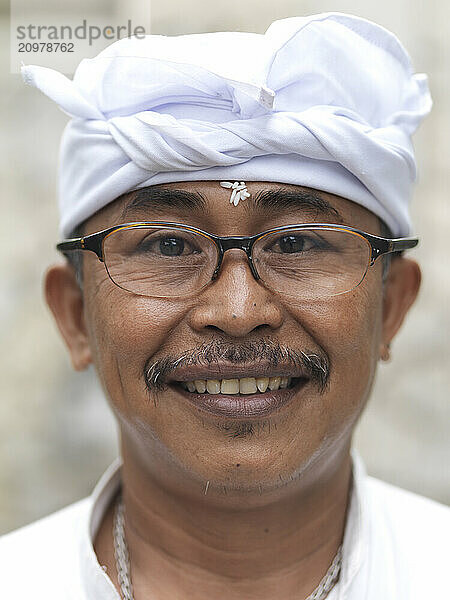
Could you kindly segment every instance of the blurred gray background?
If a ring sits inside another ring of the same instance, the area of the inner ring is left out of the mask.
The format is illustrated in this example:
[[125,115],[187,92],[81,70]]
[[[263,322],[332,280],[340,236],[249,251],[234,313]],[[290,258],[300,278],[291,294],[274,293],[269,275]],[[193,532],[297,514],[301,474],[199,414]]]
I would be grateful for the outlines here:
[[[0,57],[1,179],[0,262],[2,289],[0,299],[1,358],[0,449],[0,535],[88,495],[99,476],[117,453],[115,424],[92,371],[76,375],[71,369],[68,356],[43,300],[41,280],[47,265],[58,258],[53,248],[57,235],[56,174],[59,139],[67,118],[46,98],[22,83],[19,75],[9,74],[9,5],[0,0],[1,53]],[[75,7],[81,19],[96,14],[136,15],[151,33],[174,34],[236,29],[263,33],[273,19],[331,11],[348,12],[377,21],[397,34],[410,52],[417,72],[428,72],[435,105],[433,111],[414,138],[420,173],[412,209],[417,232],[421,235],[421,246],[413,253],[423,267],[423,285],[419,299],[392,348],[392,363],[381,365],[371,402],[358,428],[356,442],[371,475],[450,504],[449,452],[450,332],[450,272],[448,259],[450,222],[448,143],[450,131],[450,38],[448,31],[450,4],[444,1],[388,0],[311,1],[217,0],[207,3],[202,0],[152,0],[151,5],[141,1],[78,0]],[[39,3],[40,10],[73,9],[74,5],[55,0]]]

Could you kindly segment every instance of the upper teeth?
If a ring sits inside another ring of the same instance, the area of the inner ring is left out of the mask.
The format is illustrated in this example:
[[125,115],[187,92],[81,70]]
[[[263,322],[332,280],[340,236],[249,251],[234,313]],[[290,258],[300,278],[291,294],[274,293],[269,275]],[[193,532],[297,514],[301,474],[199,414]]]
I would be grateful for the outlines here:
[[279,376],[272,377],[254,377],[216,380],[218,379],[204,379],[182,382],[183,387],[191,392],[215,394],[253,394],[259,392],[265,392],[268,388],[272,391],[287,387],[291,381],[291,377]]

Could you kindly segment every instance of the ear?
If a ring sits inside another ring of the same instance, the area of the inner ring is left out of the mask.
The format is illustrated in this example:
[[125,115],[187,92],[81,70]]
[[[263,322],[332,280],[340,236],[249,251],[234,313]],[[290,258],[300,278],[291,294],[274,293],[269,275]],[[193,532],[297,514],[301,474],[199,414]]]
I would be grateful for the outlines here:
[[402,257],[392,259],[387,280],[385,284],[383,304],[383,318],[382,337],[380,351],[381,356],[385,353],[387,348],[399,329],[409,309],[416,299],[420,287],[421,277],[421,272],[418,264],[413,260]]
[[61,334],[69,350],[73,367],[80,371],[86,368],[93,361],[88,341],[87,330],[84,315],[83,293],[78,284],[74,269],[68,264],[59,264],[49,268],[45,276],[44,287],[47,304],[52,312]]

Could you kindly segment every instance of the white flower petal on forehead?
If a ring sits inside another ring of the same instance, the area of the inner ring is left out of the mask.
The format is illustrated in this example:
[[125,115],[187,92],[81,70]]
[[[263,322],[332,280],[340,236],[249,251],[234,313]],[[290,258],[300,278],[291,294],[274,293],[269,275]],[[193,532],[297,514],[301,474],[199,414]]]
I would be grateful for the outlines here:
[[247,190],[245,182],[241,181],[242,182],[236,181],[232,183],[230,182],[220,182],[220,185],[225,188],[230,188],[233,190],[230,199],[230,204],[237,206],[240,200],[244,199],[250,196],[250,194]]

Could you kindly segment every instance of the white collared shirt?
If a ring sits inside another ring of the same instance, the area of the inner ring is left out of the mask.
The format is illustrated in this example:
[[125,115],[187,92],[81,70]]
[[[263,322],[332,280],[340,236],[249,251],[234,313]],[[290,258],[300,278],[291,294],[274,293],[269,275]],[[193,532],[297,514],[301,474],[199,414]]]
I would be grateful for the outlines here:
[[[446,577],[450,558],[450,508],[367,476],[360,459],[354,454],[353,461],[354,484],[344,536],[342,569],[339,582],[330,593],[326,600],[424,600],[430,598],[450,598],[450,591]],[[119,457],[103,474],[91,495],[61,510],[22,528],[0,537],[0,597],[10,600],[121,600],[117,590],[100,564],[94,551],[93,542],[104,515],[121,482],[121,461]]]

